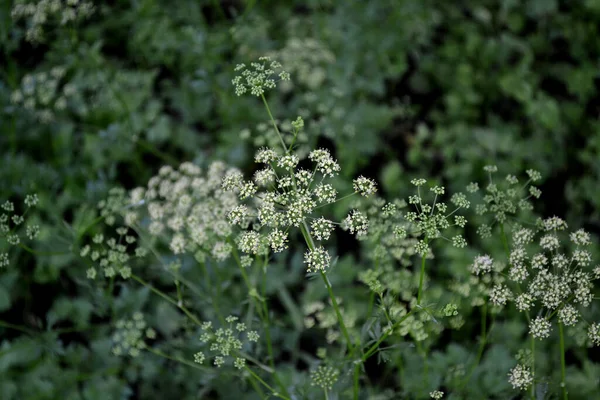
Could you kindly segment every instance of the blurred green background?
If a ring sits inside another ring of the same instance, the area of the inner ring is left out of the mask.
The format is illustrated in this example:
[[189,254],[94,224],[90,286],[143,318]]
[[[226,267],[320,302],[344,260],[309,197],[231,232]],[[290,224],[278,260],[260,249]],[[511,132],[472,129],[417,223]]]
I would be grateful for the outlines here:
[[[227,379],[215,380],[186,367],[143,356],[133,361],[110,355],[110,336],[113,319],[144,308],[170,352],[190,359],[190,344],[180,332],[188,330],[177,311],[139,287],[123,285],[112,294],[89,283],[77,251],[82,230],[99,214],[95,207],[115,185],[128,189],[144,185],[160,166],[192,161],[204,166],[216,158],[252,171],[253,148],[269,144],[268,120],[260,100],[235,96],[231,83],[234,65],[268,54],[280,61],[293,80],[268,95],[271,108],[283,125],[301,115],[307,123],[299,148],[330,147],[342,167],[342,176],[370,175],[378,181],[384,198],[403,197],[410,193],[409,179],[419,176],[435,178],[454,192],[483,177],[482,166],[495,163],[502,174],[521,174],[527,167],[539,170],[543,176],[543,200],[535,205],[541,216],[563,215],[570,225],[600,233],[600,0],[491,0],[442,2],[430,0],[308,1],[111,0],[95,2],[93,13],[62,23],[70,6],[63,0],[58,11],[46,9],[43,22],[33,15],[15,15],[15,6],[39,7],[40,1],[1,0],[0,11],[0,200],[20,201],[29,193],[37,192],[41,203],[31,216],[43,227],[39,240],[30,245],[40,253],[39,257],[11,246],[9,267],[0,269],[0,399],[168,399],[228,398]],[[492,346],[474,380],[472,398],[512,398],[503,372],[512,366],[524,326],[505,326],[502,334],[516,344]],[[575,349],[568,353],[572,398],[598,398],[599,355]],[[441,376],[474,349],[477,323],[467,323],[461,331],[444,336],[432,355],[433,371]],[[407,388],[390,379],[381,379],[371,398],[391,398]],[[449,270],[465,268],[473,254],[447,251]],[[304,345],[282,325],[277,332],[282,348]],[[440,272],[439,285],[446,286],[454,277]],[[288,278],[288,285],[303,289],[303,280]],[[477,311],[466,310],[465,319],[478,319]],[[0,239],[0,252],[7,251],[9,245]],[[273,297],[286,297],[273,288]]]

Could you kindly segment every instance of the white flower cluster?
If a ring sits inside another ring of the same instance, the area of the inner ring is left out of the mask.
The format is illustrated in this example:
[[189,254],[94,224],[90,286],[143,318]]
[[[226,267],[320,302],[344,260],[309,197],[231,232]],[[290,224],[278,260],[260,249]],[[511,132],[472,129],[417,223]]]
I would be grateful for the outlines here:
[[[215,329],[211,321],[204,322],[201,326],[202,332],[200,336],[200,341],[208,348],[204,351],[200,351],[194,354],[194,363],[203,364],[207,357],[212,357],[214,366],[220,367],[226,364],[230,358],[234,367],[238,369],[244,369],[246,361],[241,355],[240,351],[244,346],[248,347],[252,343],[256,343],[260,336],[256,331],[248,331],[246,324],[242,322],[238,322],[238,317],[230,315],[225,320],[228,326]],[[209,356],[205,354],[206,350],[210,353]]]
[[[413,205],[416,210],[406,213],[405,218],[413,227],[413,231],[424,238],[415,247],[417,253],[421,255],[427,254],[430,250],[429,245],[430,241],[443,236],[441,233],[453,226],[463,229],[467,221],[463,216],[455,215],[458,210],[465,209],[470,207],[470,203],[462,192],[456,193],[450,198],[450,202],[454,205],[454,209],[449,211],[446,203],[437,200],[441,196],[445,193],[445,188],[441,186],[433,186],[429,189],[435,196],[432,204],[425,203],[420,192],[422,186],[426,184],[426,179],[414,179],[410,182],[417,187],[417,194],[408,197],[408,204]],[[462,248],[467,245],[466,240],[460,235],[455,235],[451,241],[454,247]],[[454,216],[453,221],[451,216]]]
[[[0,205],[0,239],[4,239],[8,245],[13,246],[21,245],[22,239],[20,231],[25,226],[25,237],[30,240],[35,240],[38,236],[40,232],[40,226],[34,223],[30,223],[30,219],[26,217],[31,208],[35,207],[39,201],[37,194],[31,194],[26,196],[23,202],[23,208],[20,213],[16,211],[14,202],[8,200]],[[0,253],[0,268],[9,266],[10,262],[9,253]]]
[[112,337],[113,344],[112,351],[113,354],[118,356],[127,355],[133,357],[137,357],[140,353],[142,349],[146,348],[145,339],[153,339],[156,337],[156,333],[152,328],[148,328],[142,312],[135,312],[130,320],[120,319],[116,324],[116,330]]
[[[508,216],[515,215],[519,210],[528,211],[532,209],[532,203],[528,200],[532,197],[538,199],[541,195],[541,190],[531,184],[541,180],[541,173],[531,169],[526,171],[529,179],[524,183],[519,183],[518,178],[513,175],[507,175],[503,184],[498,184],[494,183],[493,176],[498,170],[496,166],[492,165],[484,166],[484,170],[489,174],[489,183],[485,188],[485,194],[483,194],[483,202],[475,206],[475,210],[477,214],[481,215],[490,213],[494,215],[495,220],[502,223],[506,220]],[[483,223],[478,229],[478,234],[485,239],[491,236],[491,227]],[[480,191],[479,186],[476,182],[472,182],[467,187],[467,192],[474,193]],[[526,193],[522,192],[527,189]]]
[[[167,166],[160,168],[158,175],[150,179],[146,188],[137,188],[131,191],[128,202],[130,207],[141,204],[149,217],[148,231],[151,235],[163,238],[169,242],[170,248],[174,254],[189,252],[201,259],[208,255],[219,261],[229,258],[232,248],[228,240],[232,232],[231,223],[244,225],[248,209],[240,205],[236,194],[222,189],[221,184],[225,176],[239,174],[237,170],[219,162],[212,163],[205,173],[200,167],[185,161],[177,170]],[[141,221],[140,209],[131,208],[130,212],[125,213],[126,223],[135,224]],[[246,246],[253,246],[250,240]]]
[[270,57],[260,57],[258,62],[251,63],[249,68],[244,64],[238,64],[234,70],[241,73],[233,79],[232,83],[235,87],[235,92],[239,97],[249,91],[252,95],[259,96],[263,95],[265,91],[276,87],[275,75],[281,80],[285,81],[290,79],[289,73],[281,69],[282,67],[280,63],[276,61],[272,61]]
[[42,122],[47,123],[53,121],[55,117],[66,109],[69,102],[74,95],[76,90],[73,85],[69,83],[62,85],[61,83],[66,73],[66,69],[60,66],[56,66],[47,71],[40,72],[32,74],[28,74],[23,77],[20,87],[12,92],[11,97],[11,101],[14,105],[19,106],[32,113],[38,119]]
[[518,364],[510,371],[509,376],[509,383],[515,388],[522,390],[527,389],[533,382],[533,377],[529,368],[525,367],[524,365]]
[[304,256],[304,261],[307,266],[307,272],[314,272],[325,271],[329,267],[331,258],[327,251],[321,246],[312,250],[307,250]]
[[[331,299],[328,307],[326,302],[318,301],[312,301],[303,305],[304,325],[306,329],[310,329],[314,327],[325,330],[325,336],[327,343],[332,344],[340,339],[341,335],[335,311],[331,305]],[[359,316],[355,309],[351,307],[345,307],[343,299],[336,297],[340,313],[345,324],[349,328],[355,327]]]
[[130,233],[128,227],[120,227],[116,229],[119,238],[105,238],[103,234],[96,234],[92,239],[92,244],[85,245],[80,251],[80,257],[88,258],[95,264],[87,269],[87,279],[96,279],[98,273],[98,268],[102,271],[105,278],[112,278],[119,274],[123,279],[127,279],[131,277],[132,271],[129,265],[132,257],[141,258],[147,256],[147,250],[142,247],[136,247],[137,239],[135,235]]
[[324,390],[328,391],[332,389],[333,385],[337,382],[340,372],[336,369],[330,366],[324,365],[319,365],[316,369],[312,371],[310,375],[311,379],[311,385],[320,387]]
[[430,398],[437,400],[439,400],[443,398],[444,394],[444,392],[437,390],[430,392]]
[[[241,251],[250,254],[261,254],[269,248],[276,253],[288,248],[288,229],[299,228],[319,242],[328,240],[334,230],[335,222],[321,216],[313,216],[315,209],[336,201],[338,192],[325,180],[339,174],[340,166],[327,149],[312,150],[307,156],[314,166],[310,171],[299,166],[302,160],[296,154],[288,152],[282,156],[271,148],[260,148],[255,155],[255,161],[264,166],[254,176],[253,180],[245,181],[240,171],[232,171],[222,178],[222,189],[238,195],[240,201],[249,202],[245,204],[239,204],[231,208],[228,213],[228,221],[245,229],[254,222],[254,229],[243,231],[238,237],[237,244]],[[330,256],[324,248],[321,246],[306,252],[305,261],[309,272],[325,271],[329,265]],[[358,211],[353,211],[345,221],[347,227],[359,236],[366,234],[368,227],[368,219]],[[360,177],[355,182],[356,190],[366,195],[373,193],[376,189],[373,181]]]
[[326,71],[325,67],[329,64],[334,62],[335,58],[332,52],[321,42],[313,38],[307,37],[298,38],[300,37],[291,36],[287,41],[282,49],[276,52],[276,57],[281,60],[284,65],[289,66],[290,72],[295,76],[294,80],[314,90],[319,88],[323,83],[326,78]]
[[63,26],[72,22],[85,19],[92,15],[95,9],[93,3],[89,1],[79,0],[40,0],[34,1],[20,0],[16,0],[11,11],[11,17],[16,20],[23,19],[27,20],[26,40],[34,43],[43,42],[45,34],[45,27],[49,25],[59,25]]
[[[599,278],[594,269],[590,271],[593,257],[587,248],[591,243],[590,235],[581,229],[567,235],[562,233],[568,228],[566,222],[559,217],[552,217],[540,221],[538,231],[526,228],[516,228],[512,234],[513,246],[509,259],[508,282],[499,282],[491,289],[490,298],[493,304],[501,306],[512,300],[519,311],[531,311],[536,305],[547,313],[538,315],[557,315],[559,322],[566,326],[574,326],[581,320],[579,308],[590,306],[593,298],[593,281]],[[545,317],[539,316],[530,321],[529,333],[535,338],[543,339],[549,337],[551,330],[551,320]],[[487,256],[477,256],[471,270],[476,273],[484,268],[488,270],[493,260]],[[562,251],[563,241],[567,236],[574,248],[570,255]],[[512,282],[519,289],[517,294],[508,287]]]

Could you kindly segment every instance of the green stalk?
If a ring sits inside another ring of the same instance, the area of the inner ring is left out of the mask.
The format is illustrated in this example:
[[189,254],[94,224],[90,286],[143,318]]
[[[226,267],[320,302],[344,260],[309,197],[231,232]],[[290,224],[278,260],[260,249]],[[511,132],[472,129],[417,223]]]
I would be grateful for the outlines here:
[[265,97],[264,98],[264,94],[261,94],[261,97],[266,108],[268,114],[275,130],[280,140],[284,150],[285,151],[287,152],[287,148],[281,134],[273,117]]
[[270,390],[275,397],[277,397],[288,400],[292,400],[290,398],[277,392],[269,385],[259,376],[247,366],[244,366],[245,370],[250,373],[250,375],[254,378],[269,390]]
[[131,277],[138,282],[148,288],[153,292],[183,311],[193,322],[199,326],[202,325],[201,321],[182,304],[181,304],[176,300],[170,297],[170,296],[156,288],[136,275],[132,273]]
[[[274,379],[284,393],[289,397],[289,394],[285,386],[277,374],[275,366],[275,359],[272,345],[272,341],[270,331],[270,323],[266,301],[265,285],[266,283],[266,266],[269,258],[265,255],[265,262],[263,266],[263,271],[264,275],[262,288],[261,299],[252,298],[259,303],[257,308],[259,316],[264,324],[265,332],[265,339],[267,347],[267,351],[269,356],[269,364],[273,372],[272,373]],[[235,245],[231,239],[229,239],[232,245],[234,258],[241,272],[249,293],[253,288],[244,267],[241,264],[241,260],[237,251]]]
[[154,354],[160,357],[173,361],[178,362],[184,365],[192,367],[203,371],[204,372],[210,372],[211,369],[209,368],[187,360],[176,357],[171,356],[159,350],[149,347],[144,348]]
[[487,328],[486,323],[487,325],[487,312],[488,302],[486,301],[483,306],[481,318],[481,323],[480,344],[477,355],[476,359],[471,369],[464,382],[461,386],[461,389],[467,385],[472,375],[479,364],[480,363],[487,340],[487,334],[488,336]]
[[26,334],[35,335],[36,331],[21,325],[14,324],[0,320],[0,327],[8,328],[16,330]]
[[359,398],[359,380],[360,368],[360,364],[355,364],[353,374],[353,400],[358,400]]
[[531,391],[530,396],[531,394],[531,400],[536,400],[535,393],[535,340],[533,336],[531,336],[531,346],[532,358],[531,369],[533,378],[533,382],[531,387]]
[[501,236],[504,248],[508,258],[510,258],[510,252],[509,248],[508,243],[504,229],[504,227],[503,223],[500,224]]
[[[424,281],[425,269],[426,259],[426,255],[425,253],[422,257],[421,262],[421,268],[419,280],[419,285],[417,299],[417,306],[421,305],[422,291]],[[428,239],[426,237],[425,241],[426,245],[428,243]]]
[[[347,344],[348,349],[351,354],[355,351],[347,329],[342,317],[338,304],[331,285],[328,278],[324,271],[319,272],[327,288],[329,297],[331,301],[341,330]],[[300,227],[304,238],[310,250],[314,251],[315,247],[314,242],[309,230],[305,221],[303,221]]]
[[566,386],[566,370],[565,351],[565,347],[564,332],[563,325],[560,321],[559,324],[560,347],[561,365],[561,381],[560,385],[562,389],[563,397],[564,400],[568,400],[568,394]]
[[405,320],[412,314],[413,310],[411,310],[399,320],[385,333],[381,336],[377,342],[372,345],[366,353],[362,357],[360,361],[364,363],[372,354],[376,352],[380,344],[391,335],[392,332]]
[[[370,318],[372,314],[374,305],[375,296],[375,292],[371,291],[369,301],[367,316],[367,318]],[[377,272],[379,268],[379,261],[377,258],[375,261],[375,271]]]
[[268,308],[266,301],[266,266],[269,258],[265,255],[265,263],[263,266],[263,281],[261,293],[262,313],[258,313],[263,316],[263,321],[266,334],[267,349],[269,356],[269,364],[273,371],[273,376],[276,382],[280,387],[287,397],[289,394],[285,386],[279,377],[276,371],[274,354],[272,345],[272,341],[270,331],[270,322]]
[[427,359],[427,352],[422,346],[420,341],[415,340],[416,346],[418,351],[421,355],[423,359],[423,391],[425,391],[427,387],[429,379],[428,374],[429,376],[429,371]]

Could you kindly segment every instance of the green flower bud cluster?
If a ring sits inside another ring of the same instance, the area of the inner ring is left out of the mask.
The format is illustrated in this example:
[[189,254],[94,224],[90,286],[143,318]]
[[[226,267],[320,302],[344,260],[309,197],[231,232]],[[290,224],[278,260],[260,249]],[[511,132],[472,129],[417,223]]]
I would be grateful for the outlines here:
[[127,279],[131,277],[132,271],[130,264],[132,258],[144,258],[147,254],[147,249],[143,247],[137,246],[137,236],[129,232],[129,228],[125,227],[120,227],[115,230],[119,237],[105,238],[104,234],[95,234],[92,239],[92,244],[85,245],[80,251],[80,257],[87,258],[94,264],[87,269],[87,277],[92,280],[96,279],[99,270],[102,271],[105,278],[114,278],[118,273],[123,279]]
[[200,340],[207,349],[194,354],[194,362],[203,365],[207,358],[213,358],[213,366],[220,367],[230,362],[236,369],[242,369],[246,366],[246,361],[241,352],[244,347],[248,348],[258,341],[260,337],[257,331],[248,330],[246,324],[239,321],[238,317],[229,315],[226,319],[228,326],[215,329],[210,321],[204,322],[201,327],[202,333],[200,336]]
[[113,345],[112,350],[112,354],[119,356],[126,356],[137,357],[146,346],[145,339],[153,339],[156,337],[156,333],[153,329],[148,327],[143,315],[140,311],[133,314],[132,319],[122,319],[117,321],[116,326],[116,330],[112,336]]

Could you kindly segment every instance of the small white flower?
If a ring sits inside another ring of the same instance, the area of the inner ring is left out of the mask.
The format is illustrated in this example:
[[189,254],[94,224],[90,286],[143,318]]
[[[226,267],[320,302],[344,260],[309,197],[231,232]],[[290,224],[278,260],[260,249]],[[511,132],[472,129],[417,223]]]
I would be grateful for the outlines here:
[[307,250],[304,256],[304,262],[307,266],[307,271],[312,272],[325,271],[329,267],[330,263],[330,256],[326,250],[322,246],[312,250]]
[[312,232],[317,240],[328,240],[331,234],[334,229],[334,224],[329,220],[321,217],[311,222],[311,228]]
[[344,220],[344,225],[349,229],[352,234],[357,233],[355,234],[359,237],[366,235],[368,231],[369,223],[367,217],[358,210],[352,210]]
[[535,338],[544,339],[549,337],[551,330],[551,325],[549,321],[544,317],[538,316],[530,322],[529,333]]
[[520,364],[519,364],[513,368],[508,375],[509,375],[509,382],[513,387],[518,389],[523,390],[529,387],[533,382],[533,377],[531,373],[530,369]]
[[271,231],[268,237],[269,244],[274,252],[280,252],[288,248],[288,236],[287,232],[280,231],[277,227]]
[[362,196],[367,197],[377,191],[376,184],[372,179],[367,178],[363,176],[359,176],[358,178],[354,179],[353,184],[354,191],[361,194]]
[[493,264],[493,259],[488,255],[478,255],[475,259],[470,271],[476,275],[483,274],[491,272]]

